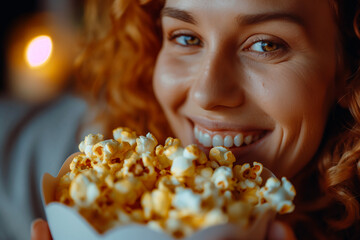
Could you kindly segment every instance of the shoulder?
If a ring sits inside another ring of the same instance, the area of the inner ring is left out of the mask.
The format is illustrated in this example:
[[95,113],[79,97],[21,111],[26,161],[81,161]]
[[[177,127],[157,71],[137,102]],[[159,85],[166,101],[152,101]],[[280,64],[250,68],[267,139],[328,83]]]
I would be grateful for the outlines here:
[[[0,220],[5,219],[11,220],[8,224],[0,226],[0,233],[11,239],[25,239],[29,237],[26,232],[22,231],[18,232],[17,228],[24,229],[28,228],[33,218],[43,216],[40,194],[40,183],[42,175],[47,172],[55,176],[58,172],[65,159],[72,153],[78,151],[77,147],[78,145],[77,133],[84,120],[88,107],[85,101],[73,95],[66,94],[48,103],[40,105],[31,105],[8,99],[0,99],[0,209],[1,215]],[[10,223],[15,221],[17,222],[17,227]],[[18,218],[21,214],[22,218]]]
[[80,98],[70,94],[66,94],[48,103],[40,105],[31,105],[12,100],[0,99],[0,115],[2,115],[0,134],[0,145],[2,149],[1,154],[1,161],[16,161],[20,157],[28,159],[32,156],[36,158],[37,163],[45,162],[47,158],[53,158],[52,164],[46,163],[47,167],[51,172],[51,166],[58,167],[59,161],[72,152],[77,150],[74,144],[77,141],[76,134],[83,120],[83,117],[88,108],[86,102]]

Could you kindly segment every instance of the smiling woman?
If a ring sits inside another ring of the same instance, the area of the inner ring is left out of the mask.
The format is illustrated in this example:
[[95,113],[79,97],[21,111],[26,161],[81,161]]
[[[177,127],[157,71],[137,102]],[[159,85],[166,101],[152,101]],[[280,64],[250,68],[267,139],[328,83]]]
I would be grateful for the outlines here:
[[[360,239],[359,223],[360,219],[359,188],[360,164],[360,75],[359,4],[357,0],[226,0],[166,0],[107,0],[103,1],[89,1],[85,12],[86,34],[84,48],[76,61],[79,89],[93,105],[93,112],[110,137],[111,130],[119,126],[126,126],[136,130],[140,135],[151,131],[162,144],[167,136],[179,137],[183,145],[195,143],[207,153],[212,146],[224,145],[234,153],[238,163],[258,161],[278,175],[290,178],[297,190],[295,213],[280,219],[291,226],[298,239]],[[274,233],[274,227],[270,227],[269,234]]]
[[108,22],[109,31],[103,32],[103,25],[93,24],[99,20],[88,15],[90,36],[96,36],[89,43],[78,63],[78,69],[87,87],[94,90],[96,102],[103,101],[108,108],[100,116],[109,130],[123,123],[143,133],[149,130],[162,139],[170,134],[167,125],[184,144],[197,143],[203,151],[208,151],[212,146],[225,145],[236,155],[238,162],[260,161],[278,175],[285,175],[298,182],[297,210],[289,220],[299,239],[332,237],[338,239],[359,234],[356,225],[359,221],[359,172],[359,130],[360,118],[358,72],[360,53],[358,19],[359,7],[357,1],[303,0],[252,0],[208,1],[204,0],[188,1],[162,1],[115,1],[110,15],[112,25]]
[[[154,88],[156,96],[164,111],[175,134],[180,137],[185,144],[196,142],[207,152],[210,146],[223,145],[223,140],[238,137],[243,144],[232,145],[231,149],[241,161],[253,161],[259,159],[277,174],[292,176],[305,166],[317,150],[321,141],[329,112],[341,92],[336,92],[340,87],[341,80],[336,83],[335,74],[337,70],[336,27],[331,10],[326,1],[319,1],[315,4],[307,0],[299,7],[297,1],[291,1],[286,4],[269,4],[250,1],[231,1],[226,4],[217,1],[206,4],[207,8],[202,8],[204,1],[167,1],[162,14],[163,46],[158,57],[154,78]],[[199,138],[193,133],[195,128],[199,131]],[[320,28],[325,22],[332,23]],[[340,65],[338,71],[342,71]]]

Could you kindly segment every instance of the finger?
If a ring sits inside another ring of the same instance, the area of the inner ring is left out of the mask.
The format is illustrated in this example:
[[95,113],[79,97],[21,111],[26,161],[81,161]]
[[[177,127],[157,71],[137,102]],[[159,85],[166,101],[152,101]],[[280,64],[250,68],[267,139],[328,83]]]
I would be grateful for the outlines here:
[[31,226],[31,240],[50,240],[52,239],[49,228],[47,222],[41,219],[37,219],[35,220],[34,220]]
[[295,234],[294,233],[290,226],[279,221],[276,221],[271,224],[268,234],[268,240],[296,240]]

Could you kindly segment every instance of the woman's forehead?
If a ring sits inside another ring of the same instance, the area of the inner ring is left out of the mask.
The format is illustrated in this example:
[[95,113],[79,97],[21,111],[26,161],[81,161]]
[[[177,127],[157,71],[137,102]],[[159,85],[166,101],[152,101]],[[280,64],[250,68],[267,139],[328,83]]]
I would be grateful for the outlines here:
[[313,9],[318,7],[316,6],[323,6],[316,11],[328,10],[331,5],[333,5],[334,0],[225,0],[227,1],[219,0],[210,0],[212,1],[204,0],[166,0],[165,7],[176,7],[182,9],[205,10],[217,9],[220,10],[231,10],[236,11],[240,14],[242,13],[244,14],[250,12],[280,11],[301,12],[306,9]]
[[233,19],[238,23],[249,23],[254,24],[264,22],[268,20],[283,20],[295,23],[307,29],[310,33],[315,35],[319,32],[330,33],[336,25],[334,18],[333,7],[331,7],[328,0],[225,0],[214,0],[210,1],[206,0],[167,0],[164,8],[162,11],[162,16],[173,17],[182,20],[190,21],[193,23],[204,21],[208,22],[217,21],[225,18]]

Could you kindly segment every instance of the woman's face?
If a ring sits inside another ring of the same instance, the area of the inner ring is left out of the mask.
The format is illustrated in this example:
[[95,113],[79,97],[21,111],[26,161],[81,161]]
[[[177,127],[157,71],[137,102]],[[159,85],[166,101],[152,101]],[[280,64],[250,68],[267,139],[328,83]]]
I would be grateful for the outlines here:
[[206,152],[214,145],[224,145],[230,148],[240,162],[259,161],[279,175],[292,176],[300,170],[314,155],[322,138],[328,115],[338,93],[337,81],[335,77],[337,69],[336,34],[336,26],[327,0],[176,0],[167,0],[162,15],[164,42],[157,61],[153,83],[156,96],[161,105],[176,136],[180,138],[184,145],[196,143]]

